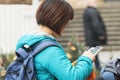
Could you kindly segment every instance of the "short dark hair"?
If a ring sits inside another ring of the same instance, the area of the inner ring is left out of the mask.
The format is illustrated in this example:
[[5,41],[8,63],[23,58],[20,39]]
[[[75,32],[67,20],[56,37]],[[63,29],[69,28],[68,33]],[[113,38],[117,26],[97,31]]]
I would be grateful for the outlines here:
[[40,6],[39,6],[37,11],[36,14],[36,20],[38,25],[40,25],[40,24],[48,27],[59,35],[61,35],[60,33],[62,29],[63,28],[64,28],[66,24],[67,24],[69,20],[73,19],[74,15],[74,13],[73,9],[69,3],[68,3],[64,0],[43,0],[43,1]]

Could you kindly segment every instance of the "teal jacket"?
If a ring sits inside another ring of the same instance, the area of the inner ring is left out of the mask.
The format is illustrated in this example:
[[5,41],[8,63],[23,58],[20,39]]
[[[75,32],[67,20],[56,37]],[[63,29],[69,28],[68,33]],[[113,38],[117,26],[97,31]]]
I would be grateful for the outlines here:
[[[81,56],[78,58],[76,66],[72,66],[71,62],[70,61],[67,57],[64,50],[60,44],[59,43],[57,44],[61,47],[51,46],[49,47],[44,50],[36,55],[34,58],[34,63],[36,75],[37,80],[86,80],[86,79],[90,74],[92,70],[92,62],[88,57],[82,56]],[[16,49],[20,48],[21,47],[25,44],[32,45],[37,42],[40,41],[49,40],[58,41],[55,39],[50,37],[37,35],[32,34],[34,35],[25,35],[21,37],[18,41]]]

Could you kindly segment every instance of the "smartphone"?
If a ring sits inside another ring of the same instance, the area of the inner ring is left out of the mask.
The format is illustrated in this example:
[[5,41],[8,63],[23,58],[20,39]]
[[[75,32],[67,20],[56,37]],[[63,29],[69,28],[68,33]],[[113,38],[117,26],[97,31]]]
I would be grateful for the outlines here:
[[92,47],[89,49],[93,51],[91,52],[95,55],[96,55],[104,48],[101,46],[97,46],[96,47]]

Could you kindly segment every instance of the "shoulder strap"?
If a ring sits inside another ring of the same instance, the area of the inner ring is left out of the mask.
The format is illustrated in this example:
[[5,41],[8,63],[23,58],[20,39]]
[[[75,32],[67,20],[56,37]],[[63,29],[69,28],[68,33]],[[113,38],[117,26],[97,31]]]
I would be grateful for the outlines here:
[[40,52],[46,48],[50,46],[54,46],[59,47],[58,43],[54,41],[48,40],[45,41],[39,42],[34,46],[33,45],[33,49],[29,52],[28,52],[23,48],[18,48],[20,49],[16,50],[16,54],[19,58],[19,56],[23,58],[24,59],[28,56],[29,56],[30,53],[33,57],[34,56],[38,53]]
[[38,53],[45,49],[46,48],[50,46],[54,46],[59,47],[58,43],[54,41],[48,40],[45,41],[37,43],[37,45],[33,50],[32,55],[34,56]]

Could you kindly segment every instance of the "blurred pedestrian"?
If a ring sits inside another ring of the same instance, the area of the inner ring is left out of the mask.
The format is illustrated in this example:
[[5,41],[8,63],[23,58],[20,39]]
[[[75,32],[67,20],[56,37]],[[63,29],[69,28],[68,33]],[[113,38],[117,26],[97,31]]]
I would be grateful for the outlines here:
[[[84,26],[84,30],[86,45],[89,47],[93,47],[102,45],[106,45],[107,43],[107,39],[106,28],[103,20],[102,19],[102,18],[97,8],[97,4],[96,0],[87,0],[86,10],[85,8],[83,16]],[[100,62],[98,56],[97,54],[95,62],[96,69],[100,71],[101,67]]]

